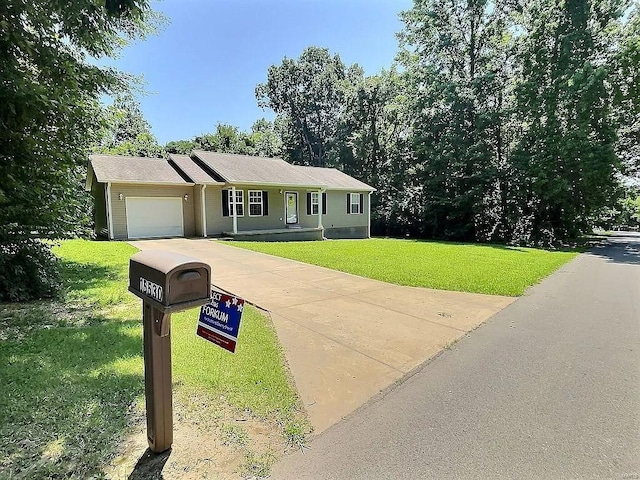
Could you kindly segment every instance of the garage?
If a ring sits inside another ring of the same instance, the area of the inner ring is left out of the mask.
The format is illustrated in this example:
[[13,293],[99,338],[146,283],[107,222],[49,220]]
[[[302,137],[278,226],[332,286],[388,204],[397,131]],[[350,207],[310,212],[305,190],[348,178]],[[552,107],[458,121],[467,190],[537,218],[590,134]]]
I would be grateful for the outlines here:
[[184,236],[183,205],[183,199],[180,197],[126,197],[126,206],[127,237],[131,239],[135,238],[178,237]]

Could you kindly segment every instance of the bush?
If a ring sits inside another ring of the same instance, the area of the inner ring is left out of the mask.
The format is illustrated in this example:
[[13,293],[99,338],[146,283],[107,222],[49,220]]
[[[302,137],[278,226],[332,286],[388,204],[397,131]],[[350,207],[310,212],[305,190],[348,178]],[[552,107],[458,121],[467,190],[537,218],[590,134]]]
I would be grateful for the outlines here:
[[10,240],[0,242],[0,301],[10,301],[14,302],[53,297],[60,291],[62,283],[59,260],[51,252],[49,247],[41,241],[30,239]]

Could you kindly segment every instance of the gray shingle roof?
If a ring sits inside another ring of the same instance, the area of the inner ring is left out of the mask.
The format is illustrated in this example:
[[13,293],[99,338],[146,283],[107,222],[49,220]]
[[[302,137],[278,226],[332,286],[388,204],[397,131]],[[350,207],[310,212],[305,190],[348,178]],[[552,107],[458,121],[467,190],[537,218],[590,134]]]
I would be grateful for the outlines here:
[[284,160],[280,159],[221,153],[197,150],[192,153],[211,169],[217,173],[229,183],[275,185],[310,187],[320,187],[323,185],[302,171],[295,168]]
[[89,158],[97,181],[102,183],[113,182],[126,182],[162,184],[162,183],[171,184],[187,183],[167,161],[166,159],[160,158],[131,157],[125,156],[97,155],[91,155]]
[[376,189],[338,170],[334,168],[326,168],[307,166],[293,166],[293,168],[300,170],[319,183],[331,189],[358,190],[365,190],[372,191]]
[[196,183],[202,184],[205,183],[213,183],[216,181],[192,160],[189,155],[170,154],[169,159],[175,163],[184,173]]

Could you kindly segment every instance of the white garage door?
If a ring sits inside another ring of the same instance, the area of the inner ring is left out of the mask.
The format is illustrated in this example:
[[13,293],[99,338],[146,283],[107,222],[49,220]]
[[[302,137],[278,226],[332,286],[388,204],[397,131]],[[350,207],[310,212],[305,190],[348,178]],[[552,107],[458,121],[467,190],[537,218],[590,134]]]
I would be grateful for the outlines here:
[[126,197],[126,211],[128,238],[174,237],[174,236],[184,236],[182,198],[178,197],[165,198],[143,197]]

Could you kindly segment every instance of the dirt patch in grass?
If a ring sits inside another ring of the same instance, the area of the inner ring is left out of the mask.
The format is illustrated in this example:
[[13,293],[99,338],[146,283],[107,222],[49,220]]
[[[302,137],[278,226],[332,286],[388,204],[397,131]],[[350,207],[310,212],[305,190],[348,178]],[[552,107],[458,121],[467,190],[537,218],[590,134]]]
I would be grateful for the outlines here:
[[[267,476],[271,466],[287,449],[296,448],[286,443],[280,426],[265,419],[254,418],[249,412],[239,412],[224,404],[224,399],[216,406],[207,405],[208,399],[199,396],[175,394],[174,403],[174,440],[172,450],[157,455],[148,449],[143,411],[110,465],[104,469],[108,478],[119,479],[194,479],[215,478],[225,480],[244,478],[262,478]],[[204,406],[200,409],[194,407],[194,401],[204,402]]]

